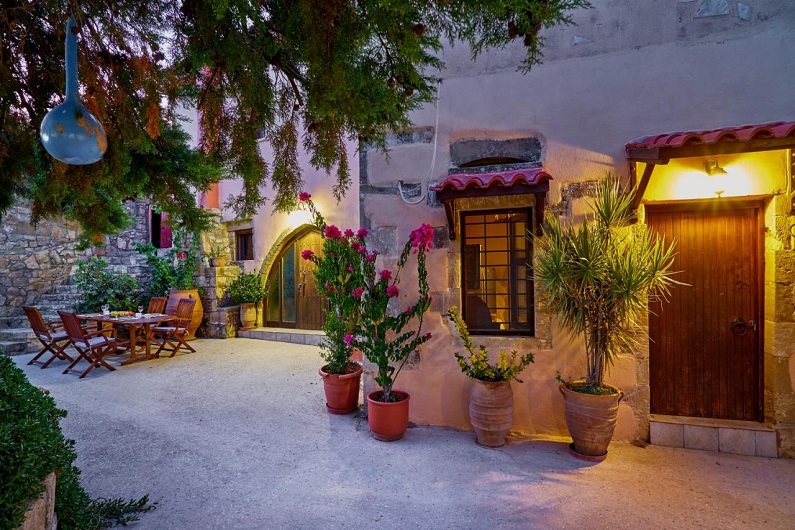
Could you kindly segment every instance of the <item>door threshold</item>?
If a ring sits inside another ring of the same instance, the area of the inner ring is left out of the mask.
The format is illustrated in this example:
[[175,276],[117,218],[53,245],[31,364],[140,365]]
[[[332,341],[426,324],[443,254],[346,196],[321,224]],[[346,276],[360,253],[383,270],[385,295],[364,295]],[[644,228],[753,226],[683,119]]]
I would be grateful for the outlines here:
[[238,330],[237,336],[241,338],[247,338],[280,342],[318,346],[320,342],[325,336],[324,332],[320,330],[306,330],[287,328],[261,327],[245,331]]
[[661,415],[654,414],[650,416],[650,443],[655,445],[747,455],[778,458],[776,431],[771,425],[759,422]]

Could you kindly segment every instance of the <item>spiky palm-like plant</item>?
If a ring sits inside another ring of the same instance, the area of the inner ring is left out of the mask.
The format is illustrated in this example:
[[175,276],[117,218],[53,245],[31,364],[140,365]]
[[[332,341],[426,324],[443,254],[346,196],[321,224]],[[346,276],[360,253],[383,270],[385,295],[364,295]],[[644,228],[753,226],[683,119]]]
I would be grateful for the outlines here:
[[609,175],[600,186],[592,208],[594,213],[578,227],[564,226],[554,214],[548,213],[543,237],[537,238],[536,249],[535,280],[552,313],[572,332],[584,335],[587,366],[586,386],[576,389],[591,393],[610,393],[604,383],[605,372],[620,350],[636,343],[635,334],[651,300],[666,299],[672,284],[677,283],[673,278],[674,242],[668,245],[644,225],[630,225],[632,194],[622,194],[616,177]]

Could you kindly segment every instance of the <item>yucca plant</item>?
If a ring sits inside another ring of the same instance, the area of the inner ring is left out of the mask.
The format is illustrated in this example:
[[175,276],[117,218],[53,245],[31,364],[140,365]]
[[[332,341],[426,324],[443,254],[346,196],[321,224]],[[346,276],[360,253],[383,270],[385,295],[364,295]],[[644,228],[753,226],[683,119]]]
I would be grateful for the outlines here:
[[620,351],[635,344],[640,322],[647,313],[650,300],[667,299],[671,285],[678,282],[673,279],[674,242],[668,245],[644,225],[630,225],[632,213],[632,194],[622,194],[616,177],[609,175],[600,186],[592,207],[593,213],[578,227],[562,225],[558,217],[548,212],[542,237],[536,238],[535,280],[552,313],[572,332],[584,335],[587,371],[585,384],[572,389],[587,393],[614,393],[604,382],[605,371]]

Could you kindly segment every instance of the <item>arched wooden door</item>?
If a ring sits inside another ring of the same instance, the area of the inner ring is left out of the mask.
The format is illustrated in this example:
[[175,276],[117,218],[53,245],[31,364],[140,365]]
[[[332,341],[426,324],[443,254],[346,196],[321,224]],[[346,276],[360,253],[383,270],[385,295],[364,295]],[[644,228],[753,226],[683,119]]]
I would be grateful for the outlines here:
[[318,255],[322,255],[322,239],[320,233],[315,231],[310,231],[302,233],[286,244],[269,272],[270,290],[266,315],[268,326],[315,330],[321,329],[323,322],[323,300],[315,287],[313,274],[314,264],[301,258],[301,253],[305,250],[311,250]]

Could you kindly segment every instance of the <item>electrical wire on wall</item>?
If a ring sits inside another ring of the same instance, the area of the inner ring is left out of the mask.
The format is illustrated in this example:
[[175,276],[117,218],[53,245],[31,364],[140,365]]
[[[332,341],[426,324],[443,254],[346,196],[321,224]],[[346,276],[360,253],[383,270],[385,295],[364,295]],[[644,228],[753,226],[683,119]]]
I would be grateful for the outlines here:
[[435,165],[437,150],[438,127],[439,119],[439,104],[441,93],[441,78],[437,83],[437,94],[435,106],[435,119],[433,141],[433,148],[431,164],[425,179],[420,184],[420,197],[415,200],[410,200],[405,197],[402,185],[403,185],[403,181],[398,179],[398,189],[400,196],[404,203],[411,205],[416,205],[423,201],[428,192],[422,193],[422,186],[424,181],[425,182],[426,187],[432,176]]

